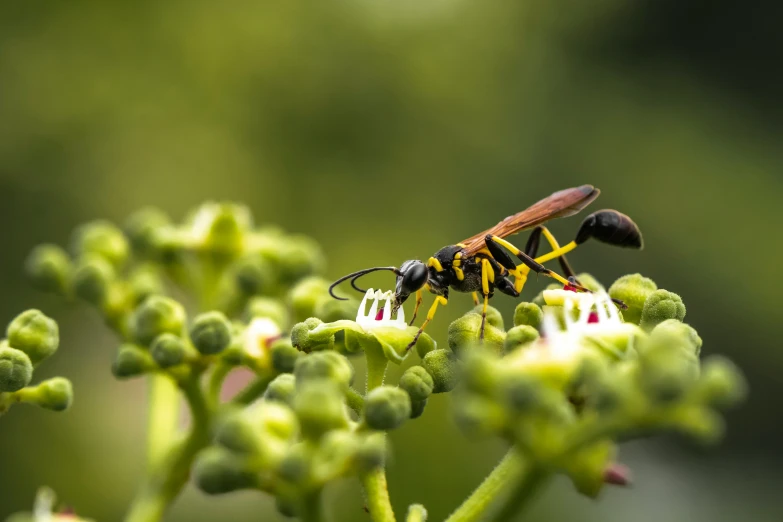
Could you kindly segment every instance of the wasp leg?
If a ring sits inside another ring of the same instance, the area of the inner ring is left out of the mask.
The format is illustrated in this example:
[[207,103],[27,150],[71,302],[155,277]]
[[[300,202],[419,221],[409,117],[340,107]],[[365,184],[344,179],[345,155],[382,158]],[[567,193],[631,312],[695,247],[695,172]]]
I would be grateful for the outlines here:
[[477,306],[480,302],[480,300],[477,292],[472,292],[472,297],[474,305],[475,306]]
[[491,294],[490,283],[494,283],[495,279],[495,272],[489,259],[485,258],[481,258],[482,272],[482,287],[483,301],[482,318],[481,322],[479,340],[483,342],[487,310],[488,306],[488,302]]
[[444,306],[448,304],[448,300],[447,296],[436,296],[435,302],[431,306],[428,312],[425,320],[415,335],[413,339],[406,348],[406,351],[410,350],[417,342],[420,336],[423,332],[426,326],[430,323],[434,316],[437,310],[439,304]]
[[420,288],[416,293],[416,298],[415,307],[413,313],[413,315],[409,323],[409,326],[413,324],[417,316],[418,311],[422,302],[423,296],[422,290]]
[[[525,253],[539,262],[544,262],[537,258],[541,235],[543,234],[553,251],[557,251],[561,248],[558,242],[551,232],[544,226],[537,226],[531,233],[525,248]],[[566,278],[575,277],[575,273],[563,253],[558,258],[563,273]],[[575,244],[571,251],[576,246]]]
[[[509,242],[499,237],[488,234],[485,238],[487,245],[491,243],[496,243],[508,250],[523,262],[524,267],[517,267],[511,272],[517,279],[515,286],[516,291],[521,292],[521,288],[524,284],[527,278],[527,274],[531,269],[535,272],[552,278],[564,285],[572,284],[568,280],[555,272],[544,267],[541,263],[555,258],[572,250],[576,247],[575,243],[567,245],[545,255],[535,259],[520,250]],[[576,285],[578,289],[586,291],[583,287]]]

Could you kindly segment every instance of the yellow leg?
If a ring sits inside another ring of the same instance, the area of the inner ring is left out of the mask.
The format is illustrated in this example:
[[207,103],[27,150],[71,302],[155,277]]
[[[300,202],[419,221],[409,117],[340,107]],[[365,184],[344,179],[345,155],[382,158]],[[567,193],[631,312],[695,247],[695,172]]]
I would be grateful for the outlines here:
[[413,339],[410,344],[406,347],[406,351],[411,349],[416,343],[423,332],[426,326],[430,323],[434,316],[436,312],[439,305],[447,306],[448,301],[445,297],[441,296],[436,296],[435,302],[431,306],[428,312],[425,320],[415,335]]
[[[552,278],[564,285],[570,284],[569,281],[553,271],[540,266],[544,262],[550,260],[571,251],[577,246],[575,242],[569,244],[539,258],[533,259],[528,256],[511,243],[503,239],[496,236],[492,236],[492,241],[506,248],[519,258],[523,257],[539,266],[535,270],[539,273]],[[520,292],[523,285],[524,287],[524,280],[520,286],[519,278],[526,278],[531,268],[527,264],[523,264],[514,271],[510,271],[514,276],[518,278],[515,282],[515,289]]]
[[487,310],[490,291],[490,282],[494,282],[494,271],[490,263],[487,259],[482,259],[482,291],[484,299],[483,303],[482,318],[480,329],[479,341],[483,341]]
[[472,292],[472,295],[474,306],[477,306],[480,302],[480,300],[477,292]]
[[409,325],[413,325],[414,322],[417,316],[418,311],[422,302],[423,297],[423,293],[421,289],[419,289],[416,293],[416,301],[414,310],[412,318],[409,323]]

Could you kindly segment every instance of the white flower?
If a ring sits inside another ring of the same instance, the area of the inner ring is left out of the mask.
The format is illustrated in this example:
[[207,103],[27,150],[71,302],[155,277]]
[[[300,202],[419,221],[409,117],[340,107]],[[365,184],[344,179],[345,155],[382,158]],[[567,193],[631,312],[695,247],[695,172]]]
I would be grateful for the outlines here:
[[244,332],[244,348],[246,353],[251,357],[262,363],[267,360],[270,341],[278,338],[282,332],[279,327],[272,319],[261,317],[252,320]]
[[[366,293],[359,307],[355,321],[360,326],[367,331],[380,327],[391,327],[403,330],[407,330],[408,326],[406,322],[403,308],[399,306],[396,318],[391,319],[392,307],[392,302],[394,295],[392,291],[381,292],[380,290],[369,289]],[[386,302],[383,306],[381,315],[378,311],[378,302],[385,299]],[[368,299],[372,301],[369,312],[365,313],[367,303]]]

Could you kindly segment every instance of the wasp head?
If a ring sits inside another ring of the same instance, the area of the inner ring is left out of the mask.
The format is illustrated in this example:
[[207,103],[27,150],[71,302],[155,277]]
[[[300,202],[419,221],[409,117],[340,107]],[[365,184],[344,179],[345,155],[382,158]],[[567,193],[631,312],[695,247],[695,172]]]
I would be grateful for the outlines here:
[[397,275],[396,281],[393,311],[394,312],[404,303],[411,294],[416,292],[422,288],[428,282],[429,276],[429,270],[426,264],[418,260],[408,260],[402,264]]

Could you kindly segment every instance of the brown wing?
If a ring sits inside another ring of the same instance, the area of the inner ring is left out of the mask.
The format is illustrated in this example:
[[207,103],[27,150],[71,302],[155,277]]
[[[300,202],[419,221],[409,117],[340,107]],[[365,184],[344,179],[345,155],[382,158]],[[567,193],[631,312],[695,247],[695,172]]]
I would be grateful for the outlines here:
[[485,236],[489,234],[498,236],[502,238],[536,226],[555,218],[570,216],[577,213],[598,197],[601,191],[590,185],[581,186],[558,191],[534,204],[525,210],[506,218],[493,227],[462,242],[465,246],[464,250],[467,256],[474,255],[485,247]]

